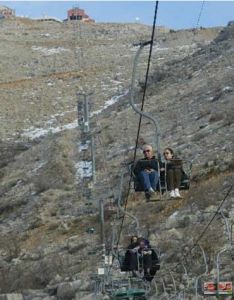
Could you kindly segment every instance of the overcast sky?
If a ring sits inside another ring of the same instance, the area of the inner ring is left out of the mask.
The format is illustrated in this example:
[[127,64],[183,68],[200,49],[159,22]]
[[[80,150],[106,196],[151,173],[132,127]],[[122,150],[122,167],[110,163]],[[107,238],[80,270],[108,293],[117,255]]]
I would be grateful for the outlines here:
[[[15,9],[18,16],[27,16],[32,18],[41,17],[44,15],[58,17],[56,18],[65,19],[67,9],[77,6],[85,10],[87,14],[97,22],[126,22],[131,23],[135,21],[151,25],[153,21],[154,10],[155,6],[155,1],[0,1],[0,5],[5,5]],[[196,27],[199,18],[199,26],[207,27],[220,26],[225,26],[229,20],[234,20],[234,1],[159,1],[157,25],[162,25],[167,27],[176,29],[185,28],[191,28]],[[203,7],[201,16],[199,17],[202,7]]]

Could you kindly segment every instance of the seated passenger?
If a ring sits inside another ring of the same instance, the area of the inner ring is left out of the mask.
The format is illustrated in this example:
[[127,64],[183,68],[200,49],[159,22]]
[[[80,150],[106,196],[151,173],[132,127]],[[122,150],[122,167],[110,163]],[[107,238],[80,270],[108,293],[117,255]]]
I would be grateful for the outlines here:
[[143,146],[143,150],[144,158],[137,161],[133,171],[140,181],[144,189],[146,198],[148,201],[150,198],[156,190],[157,184],[159,179],[158,168],[158,163],[154,155],[153,156],[153,151],[152,146],[151,146],[147,144]]
[[123,271],[131,271],[138,270],[138,256],[137,252],[139,248],[139,244],[138,237],[136,236],[132,236],[130,245],[128,245],[125,255],[122,268],[120,269]]
[[147,281],[152,281],[152,280],[156,273],[160,268],[159,261],[158,257],[155,251],[151,248],[150,244],[147,240],[143,239],[142,239],[139,244],[139,248],[138,252],[139,256],[139,265],[141,269],[141,266],[144,272],[144,279]]
[[181,182],[182,170],[182,160],[180,159],[175,158],[173,150],[170,148],[165,148],[164,152],[163,153],[166,163],[166,174],[167,188],[169,192],[170,190],[170,197],[173,198],[181,198],[180,191],[179,193],[179,189]]

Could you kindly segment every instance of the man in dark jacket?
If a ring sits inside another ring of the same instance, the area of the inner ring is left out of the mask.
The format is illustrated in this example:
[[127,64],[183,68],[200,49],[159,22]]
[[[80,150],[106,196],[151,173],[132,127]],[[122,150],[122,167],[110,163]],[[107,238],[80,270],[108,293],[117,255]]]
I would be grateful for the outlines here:
[[153,153],[153,151],[152,146],[151,146],[147,144],[143,146],[143,150],[144,158],[137,161],[133,171],[140,181],[145,192],[146,197],[148,200],[152,196],[156,189],[159,178],[158,165],[158,163]]

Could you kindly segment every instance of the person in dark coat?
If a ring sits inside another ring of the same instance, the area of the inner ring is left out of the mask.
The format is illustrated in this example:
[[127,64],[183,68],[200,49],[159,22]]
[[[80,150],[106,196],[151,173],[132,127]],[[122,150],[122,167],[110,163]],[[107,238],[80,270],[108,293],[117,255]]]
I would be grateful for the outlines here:
[[160,269],[159,260],[157,254],[154,249],[153,250],[148,240],[144,239],[142,239],[139,244],[138,255],[139,253],[139,266],[144,272],[144,279],[149,282],[152,281],[158,269],[159,270]]
[[180,191],[179,193],[179,188],[181,183],[182,171],[183,170],[182,165],[182,160],[175,157],[174,152],[171,148],[165,148],[163,153],[166,163],[166,176],[167,188],[170,193],[170,197],[173,198],[181,198]]
[[153,153],[153,151],[152,146],[151,146],[147,144],[143,146],[143,150],[144,158],[137,161],[137,162],[133,170],[134,173],[138,178],[145,192],[146,199],[150,199],[150,198],[156,190],[159,178],[158,165],[158,163]]
[[144,280],[151,282],[154,277],[156,273],[160,268],[159,261],[158,257],[155,251],[151,246],[148,240],[143,238],[139,238],[136,236],[132,236],[130,245],[129,245],[125,255],[124,262],[122,266],[121,271],[132,271],[133,275],[133,276],[138,277],[136,270],[142,273],[142,270],[144,275]]
[[132,236],[131,239],[131,241],[127,248],[124,259],[122,269],[121,267],[121,271],[131,271],[138,270],[138,256],[137,252],[139,248],[139,241],[137,236]]

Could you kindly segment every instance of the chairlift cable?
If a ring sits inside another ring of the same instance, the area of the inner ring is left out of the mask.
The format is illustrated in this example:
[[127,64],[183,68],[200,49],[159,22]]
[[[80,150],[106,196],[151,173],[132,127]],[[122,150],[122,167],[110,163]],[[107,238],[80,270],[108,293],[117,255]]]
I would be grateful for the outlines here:
[[202,13],[204,8],[205,0],[203,0],[201,6],[197,21],[196,26],[196,30],[198,28],[200,21]]
[[[234,182],[233,182],[223,199],[220,203],[216,211],[211,219],[202,232],[199,236],[196,241],[193,245],[189,250],[190,254],[192,254],[192,250],[197,246],[199,241],[202,239],[209,227],[212,223],[219,212],[225,201],[226,201],[234,187]],[[147,71],[146,74],[146,78],[144,87],[142,103],[141,110],[143,111],[145,99],[146,88],[148,77],[149,68],[152,49],[153,39],[151,40],[150,53],[148,63]],[[138,130],[137,135],[136,144],[134,152],[134,163],[136,158],[137,144],[140,132],[141,122],[142,116],[140,116]],[[205,0],[203,0],[200,12],[198,18],[196,27],[198,27],[201,17],[204,8]],[[130,178],[127,196],[126,198],[124,210],[126,210],[127,206],[127,203],[130,191],[130,186],[132,178],[132,173]],[[120,238],[123,227],[124,217],[126,216],[123,216],[120,232],[118,240],[117,247],[119,244]],[[180,264],[177,264],[173,269],[177,267]],[[158,1],[157,1],[156,6],[157,8],[158,2]],[[154,32],[154,27],[153,30]]]
[[[143,111],[145,102],[146,91],[148,79],[150,64],[151,57],[152,53],[153,41],[155,28],[157,12],[158,8],[158,1],[156,1],[155,13],[153,26],[152,35],[150,43],[150,49],[147,68],[143,93],[141,108],[141,111]],[[234,184],[233,184],[224,198],[220,204],[215,214],[205,229],[199,237],[196,242],[190,250],[190,252],[197,246],[199,241],[203,236],[208,228],[210,226],[221,207],[229,195],[232,189]],[[141,126],[142,116],[140,116],[139,121],[136,143],[134,151],[134,161],[135,163],[138,142]],[[127,204],[130,191],[131,182],[132,178],[132,173],[129,182],[128,190],[125,202],[124,209],[125,211],[127,208]],[[123,227],[123,226],[125,215],[124,215],[122,219],[121,228],[119,234],[117,245],[117,247],[118,247]],[[201,9],[199,15],[197,23],[197,27],[198,26],[202,13],[205,1],[203,1]]]
[[[157,0],[155,6],[154,20],[153,21],[151,39],[150,44],[150,48],[148,61],[146,74],[144,88],[143,96],[142,101],[141,109],[143,112],[144,107],[146,90],[148,79],[150,64],[152,54],[153,42],[154,37],[155,33],[156,22],[157,18],[158,6],[159,1]],[[140,132],[141,122],[142,116],[140,116],[138,127],[137,136],[135,144],[134,155],[134,164],[136,159],[136,154],[139,136]],[[126,211],[131,187],[131,183],[133,175],[132,173],[131,173],[129,181],[127,194],[126,199],[124,205],[124,211]],[[124,219],[125,219],[125,215],[124,215],[121,223],[120,230],[117,243],[117,247],[118,247],[120,240],[121,235],[123,227]]]
[[[147,84],[148,80],[149,71],[151,58],[152,52],[153,43],[155,27],[157,14],[158,8],[158,1],[156,1],[155,12],[153,26],[151,39],[150,44],[150,48],[148,61],[144,87],[142,101],[141,107],[141,111],[145,110],[144,109],[145,100]],[[139,136],[141,127],[142,115],[140,115],[138,127],[136,142],[134,152],[134,164],[135,162]],[[130,191],[131,183],[133,175],[131,172],[129,183],[128,186],[128,190],[126,198],[124,207],[124,211],[126,211],[127,207],[127,204]],[[123,225],[125,217],[125,215],[124,213],[122,220],[118,238],[117,247],[117,249],[120,241],[121,234],[123,229]]]
[[[158,6],[159,1],[157,0],[155,6],[155,10],[153,23],[152,30],[150,47],[148,60],[144,86],[142,101],[141,110],[142,112],[144,109],[145,99],[149,73],[151,58],[152,54],[153,44],[155,32],[156,22],[157,18]],[[136,154],[138,141],[140,132],[141,125],[142,119],[142,115],[140,115],[139,120],[137,135],[135,148],[134,151],[134,163],[136,159]]]

